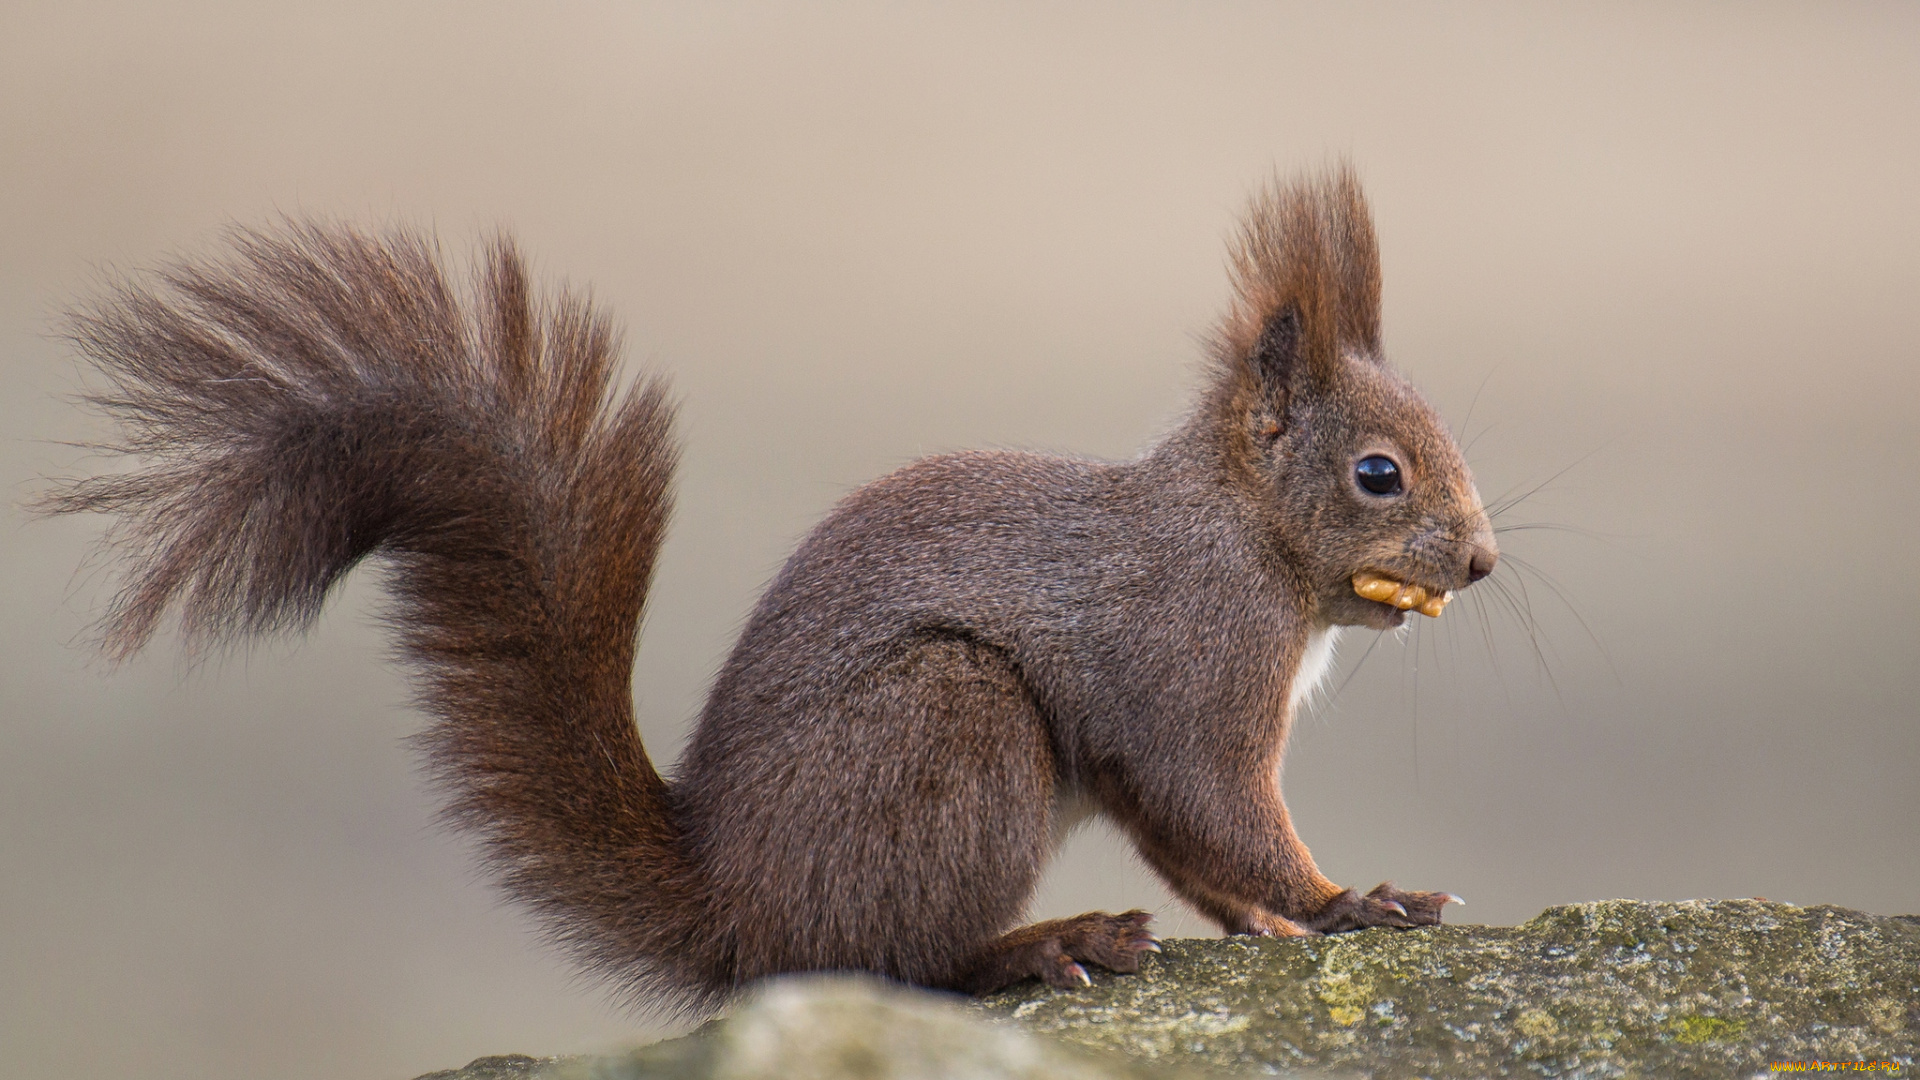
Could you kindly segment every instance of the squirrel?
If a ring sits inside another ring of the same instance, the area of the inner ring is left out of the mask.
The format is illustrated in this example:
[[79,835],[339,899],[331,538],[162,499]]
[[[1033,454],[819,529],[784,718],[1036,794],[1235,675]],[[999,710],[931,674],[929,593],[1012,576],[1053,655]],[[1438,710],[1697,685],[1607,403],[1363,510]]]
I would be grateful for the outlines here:
[[658,375],[615,394],[617,337],[608,319],[576,294],[538,295],[510,237],[491,241],[463,292],[427,234],[302,221],[234,231],[228,257],[175,263],[71,313],[70,338],[107,381],[91,401],[119,422],[135,471],[68,480],[43,495],[39,510],[116,514],[104,544],[124,554],[122,586],[100,624],[100,648],[117,660],[142,649],[171,610],[189,644],[225,641],[307,625],[341,577],[370,555],[385,564],[389,622],[432,723],[419,737],[451,822],[478,836],[486,865],[574,958],[640,1009],[702,1015],[763,975],[857,969],[908,983],[980,995],[1034,976],[1057,988],[1088,983],[1088,965],[1126,974],[1159,945],[1145,912],[1091,913],[1017,928],[1070,805],[1090,805],[1120,828],[1173,891],[1229,934],[1289,936],[1437,924],[1451,893],[1339,887],[1322,875],[1291,824],[1278,781],[1292,713],[1325,671],[1340,627],[1394,628],[1492,571],[1498,555],[1488,517],[1449,429],[1381,355],[1379,260],[1369,207],[1349,165],[1262,188],[1230,245],[1231,303],[1209,340],[1206,380],[1185,420],[1134,459],[1110,463],[1011,451],[930,456],[850,492],[803,541],[754,607],[670,780],[651,764],[634,721],[630,682],[640,619],[671,509],[676,411]]

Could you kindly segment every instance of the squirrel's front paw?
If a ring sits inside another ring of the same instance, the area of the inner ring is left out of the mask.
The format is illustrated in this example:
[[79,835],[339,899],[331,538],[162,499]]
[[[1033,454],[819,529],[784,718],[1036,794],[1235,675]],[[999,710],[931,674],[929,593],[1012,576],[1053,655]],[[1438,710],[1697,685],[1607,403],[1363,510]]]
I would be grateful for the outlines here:
[[1385,882],[1363,895],[1350,888],[1335,897],[1318,913],[1304,922],[1305,927],[1321,933],[1335,933],[1376,926],[1405,927],[1440,925],[1442,908],[1448,903],[1465,903],[1459,897],[1449,893],[1398,890],[1391,882]]

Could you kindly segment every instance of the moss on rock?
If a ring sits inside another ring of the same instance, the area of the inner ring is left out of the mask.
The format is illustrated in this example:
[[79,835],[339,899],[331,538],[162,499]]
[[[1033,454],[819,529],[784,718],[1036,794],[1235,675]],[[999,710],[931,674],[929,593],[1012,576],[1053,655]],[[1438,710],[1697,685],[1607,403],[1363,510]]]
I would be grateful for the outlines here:
[[1371,930],[1323,939],[1173,940],[1134,977],[1099,976],[1093,988],[1058,993],[1031,984],[1000,994],[981,1007],[1069,1041],[1149,1060],[1245,1073],[1324,1065],[1353,1076],[1729,1077],[1766,1073],[1774,1061],[1885,1061],[1911,1067],[1920,1051],[1920,919],[1880,917],[1842,909],[1743,900],[1664,903],[1613,901],[1555,907],[1519,927],[1446,926],[1412,931]]
[[1722,1078],[1767,1075],[1773,1062],[1885,1062],[1909,1076],[1920,1053],[1920,919],[1749,900],[1670,903],[1611,901],[1552,908],[1520,927],[1447,926],[1411,931],[1374,930],[1314,939],[1171,940],[1132,977],[1095,973],[1095,986],[1064,992],[1027,984],[975,1004],[858,979],[812,978],[776,981],[752,996],[730,1018],[622,1057],[550,1061],[495,1057],[432,1080],[753,1080],[827,1078],[1170,1078],[1209,1075],[1404,1077]]

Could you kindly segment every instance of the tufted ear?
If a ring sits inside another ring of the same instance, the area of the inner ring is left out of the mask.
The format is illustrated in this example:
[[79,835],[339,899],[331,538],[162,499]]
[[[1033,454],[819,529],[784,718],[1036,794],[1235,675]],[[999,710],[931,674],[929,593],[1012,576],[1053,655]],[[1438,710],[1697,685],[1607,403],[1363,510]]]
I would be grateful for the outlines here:
[[1269,317],[1248,355],[1247,362],[1267,401],[1277,414],[1284,414],[1289,399],[1291,387],[1299,376],[1306,361],[1300,313],[1297,305],[1289,304]]
[[1339,378],[1345,354],[1373,356],[1379,352],[1380,271],[1378,253],[1367,203],[1351,167],[1341,163],[1322,173],[1309,173],[1284,183],[1277,180],[1254,197],[1229,248],[1229,269],[1235,291],[1228,311],[1209,338],[1224,377],[1244,390],[1251,380],[1271,404],[1284,407],[1287,397],[1313,385],[1331,385]]

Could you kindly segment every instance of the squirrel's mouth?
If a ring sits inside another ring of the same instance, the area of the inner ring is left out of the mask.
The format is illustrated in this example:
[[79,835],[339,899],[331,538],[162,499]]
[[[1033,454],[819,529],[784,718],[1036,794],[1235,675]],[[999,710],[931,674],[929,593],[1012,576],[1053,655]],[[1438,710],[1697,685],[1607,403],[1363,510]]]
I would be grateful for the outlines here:
[[1444,608],[1455,596],[1451,590],[1433,593],[1418,585],[1407,583],[1370,571],[1363,571],[1354,575],[1351,580],[1355,593],[1365,599],[1388,605],[1402,611],[1414,610],[1429,617],[1438,617]]

